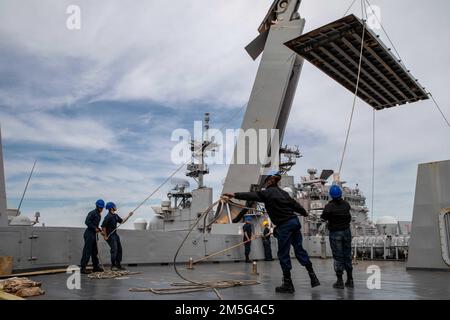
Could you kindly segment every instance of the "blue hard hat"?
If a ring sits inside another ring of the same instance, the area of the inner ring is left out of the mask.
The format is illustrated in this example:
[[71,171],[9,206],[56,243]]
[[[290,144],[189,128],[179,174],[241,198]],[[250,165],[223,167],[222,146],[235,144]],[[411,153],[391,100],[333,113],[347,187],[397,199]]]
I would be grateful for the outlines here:
[[117,207],[116,206],[113,202],[108,202],[106,205],[106,209],[109,210]]
[[277,176],[275,177],[280,177],[281,179],[281,173],[278,171],[272,171],[268,173],[265,179],[265,182],[268,178],[272,177]]
[[97,200],[95,204],[96,206],[96,207],[104,209],[103,208],[105,207],[105,203],[102,199],[98,199],[100,200]]
[[334,185],[330,187],[329,193],[332,199],[337,199],[342,197],[342,190],[338,185]]
[[244,220],[247,222],[248,222],[252,221],[252,217],[250,216],[245,216]]

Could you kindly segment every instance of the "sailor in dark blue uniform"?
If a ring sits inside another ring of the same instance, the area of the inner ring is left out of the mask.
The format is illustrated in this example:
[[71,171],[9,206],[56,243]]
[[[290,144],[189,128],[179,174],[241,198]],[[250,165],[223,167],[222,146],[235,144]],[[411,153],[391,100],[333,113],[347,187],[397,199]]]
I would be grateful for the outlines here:
[[244,262],[249,263],[253,262],[249,259],[249,255],[251,250],[251,241],[253,232],[252,227],[252,222],[251,224],[252,219],[250,216],[246,216],[245,219],[245,223],[243,226],[244,239],[242,240],[246,243],[244,244],[245,248],[245,256],[246,260]]
[[88,263],[90,258],[92,258],[93,272],[102,272],[103,270],[99,265],[98,253],[97,240],[97,233],[101,232],[99,226],[101,218],[101,213],[105,205],[103,200],[99,199],[96,203],[96,209],[89,212],[85,221],[87,228],[84,233],[84,240],[85,242],[83,250],[82,257],[80,265],[80,272],[84,274],[89,273],[85,270]]
[[272,255],[271,244],[271,235],[272,233],[269,227],[269,221],[265,220],[263,223],[264,228],[262,238],[263,245],[265,258],[265,261],[272,261],[274,260]]
[[321,285],[314,271],[308,254],[302,245],[301,225],[296,213],[304,216],[308,216],[306,210],[285,191],[280,188],[278,184],[281,179],[281,174],[278,172],[271,172],[265,180],[265,189],[257,192],[229,193],[223,195],[229,198],[234,198],[242,200],[263,202],[270,219],[276,226],[274,234],[278,241],[278,256],[283,273],[283,282],[281,286],[276,288],[276,292],[285,293],[294,293],[295,291],[291,277],[291,270],[292,268],[290,256],[290,247],[293,246],[296,258],[307,270],[310,278],[312,288]]
[[[115,271],[120,270],[126,270],[121,266],[122,256],[122,248],[120,238],[117,232],[117,223],[121,224],[125,221],[116,213],[117,209],[116,205],[112,202],[108,202],[106,205],[106,209],[109,211],[104,220],[102,224],[102,228],[104,237],[110,247],[111,259],[111,270]],[[131,212],[129,216],[133,215]]]

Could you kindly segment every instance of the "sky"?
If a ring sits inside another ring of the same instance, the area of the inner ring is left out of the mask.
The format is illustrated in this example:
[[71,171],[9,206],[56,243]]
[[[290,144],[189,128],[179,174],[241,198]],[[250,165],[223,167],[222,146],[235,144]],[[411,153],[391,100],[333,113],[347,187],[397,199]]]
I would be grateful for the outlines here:
[[[154,0],[59,0],[0,0],[0,121],[3,138],[8,208],[17,208],[34,160],[38,162],[21,210],[24,215],[33,216],[37,210],[47,226],[83,226],[85,216],[99,197],[118,204],[120,214],[125,215],[150,194],[177,166],[170,161],[170,153],[176,142],[170,140],[173,130],[183,128],[193,131],[193,121],[202,119],[205,112],[211,112],[211,127],[240,128],[244,108],[249,96],[260,60],[252,61],[243,48],[257,35],[257,29],[272,1],[266,0],[199,0],[163,2]],[[401,220],[411,220],[418,163],[450,159],[450,131],[430,100],[376,112],[376,136],[374,218],[391,215]],[[409,69],[435,97],[446,114],[450,116],[449,76],[450,72],[450,2],[446,0],[419,1],[415,0],[371,0],[372,4],[381,7],[381,21]],[[291,172],[298,182],[308,168],[337,170],[339,163],[354,95],[305,61],[283,143],[299,146],[303,156]],[[358,98],[346,157],[341,177],[351,186],[358,184],[367,197],[367,204],[371,210],[372,166],[372,109]],[[342,17],[351,1],[335,0],[304,0],[299,11],[306,20],[305,33]],[[226,165],[213,165],[205,181],[218,195],[227,170]],[[152,219],[153,212],[150,206],[159,203],[172,186],[168,184],[136,213],[135,218]],[[69,15],[66,11],[71,4],[81,8],[81,30],[69,30],[66,25]],[[361,16],[358,3],[349,11]],[[380,32],[381,38],[387,43],[386,36]],[[176,177],[185,177],[182,170]]]

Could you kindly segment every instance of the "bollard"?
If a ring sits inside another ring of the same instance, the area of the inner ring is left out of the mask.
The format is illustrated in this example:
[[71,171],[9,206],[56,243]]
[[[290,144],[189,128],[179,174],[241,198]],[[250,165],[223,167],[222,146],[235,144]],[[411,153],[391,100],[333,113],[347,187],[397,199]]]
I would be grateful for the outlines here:
[[188,268],[186,269],[191,270],[193,270],[194,269],[193,264],[193,259],[191,256],[189,259]]
[[255,261],[254,260],[252,266],[252,270],[251,274],[255,275],[259,275],[258,271],[257,270],[257,262]]

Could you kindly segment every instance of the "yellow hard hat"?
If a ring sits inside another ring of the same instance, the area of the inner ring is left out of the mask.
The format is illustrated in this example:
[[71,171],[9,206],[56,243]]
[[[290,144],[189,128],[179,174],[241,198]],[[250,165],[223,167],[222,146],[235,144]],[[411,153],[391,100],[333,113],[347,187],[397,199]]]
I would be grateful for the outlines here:
[[263,225],[265,226],[269,225],[269,223],[266,219],[264,222],[263,220]]

